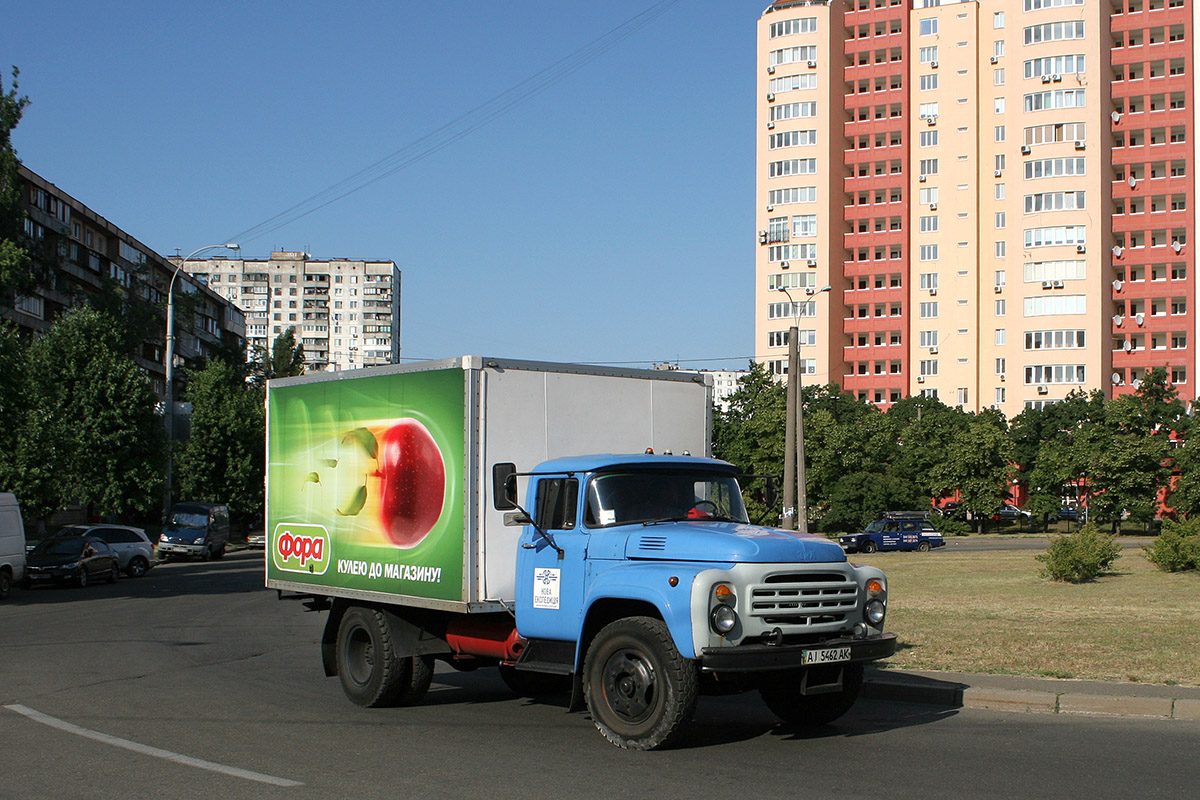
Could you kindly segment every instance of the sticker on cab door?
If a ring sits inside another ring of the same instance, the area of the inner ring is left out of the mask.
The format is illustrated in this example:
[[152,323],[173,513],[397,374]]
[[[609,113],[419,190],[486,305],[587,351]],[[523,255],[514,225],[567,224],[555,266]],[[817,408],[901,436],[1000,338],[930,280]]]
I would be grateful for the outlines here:
[[532,605],[534,609],[558,610],[560,606],[560,579],[561,573],[560,569],[543,568],[535,572],[533,578],[533,596]]

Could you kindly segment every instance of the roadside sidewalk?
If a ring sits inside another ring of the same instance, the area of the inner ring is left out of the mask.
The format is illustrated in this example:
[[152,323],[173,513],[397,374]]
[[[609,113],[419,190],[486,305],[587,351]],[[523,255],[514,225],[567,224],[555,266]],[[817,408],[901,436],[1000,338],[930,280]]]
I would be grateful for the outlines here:
[[1054,713],[1099,716],[1115,716],[1200,721],[1200,688],[1129,683],[1042,679],[1002,675],[875,669],[868,666],[862,695],[870,698],[932,704],[953,708],[971,708],[1033,713]]

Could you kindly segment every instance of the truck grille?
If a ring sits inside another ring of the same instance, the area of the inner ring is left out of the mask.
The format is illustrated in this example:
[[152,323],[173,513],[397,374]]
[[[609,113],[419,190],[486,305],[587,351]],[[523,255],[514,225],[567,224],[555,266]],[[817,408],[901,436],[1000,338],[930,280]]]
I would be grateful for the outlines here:
[[789,572],[765,576],[762,583],[750,586],[750,615],[760,619],[765,623],[807,626],[816,626],[842,623],[857,606],[858,586],[848,575],[836,572],[795,573]]

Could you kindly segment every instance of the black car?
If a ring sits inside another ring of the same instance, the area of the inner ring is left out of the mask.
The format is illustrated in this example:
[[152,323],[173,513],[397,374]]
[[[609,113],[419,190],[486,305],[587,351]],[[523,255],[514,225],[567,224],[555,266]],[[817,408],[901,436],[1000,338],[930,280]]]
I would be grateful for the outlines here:
[[28,589],[37,584],[50,583],[74,583],[81,587],[101,578],[115,583],[120,577],[119,559],[116,553],[107,543],[96,537],[54,537],[40,542],[27,555],[22,587]]

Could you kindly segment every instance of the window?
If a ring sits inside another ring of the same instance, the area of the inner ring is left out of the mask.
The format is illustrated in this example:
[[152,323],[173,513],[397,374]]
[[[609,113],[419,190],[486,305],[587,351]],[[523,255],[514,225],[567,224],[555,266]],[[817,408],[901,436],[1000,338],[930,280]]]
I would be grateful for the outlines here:
[[772,78],[769,82],[768,91],[775,94],[791,91],[816,89],[818,85],[816,73],[805,73]]
[[936,74],[919,75],[919,89],[923,91],[937,90],[938,86],[938,75]]
[[1079,6],[1084,5],[1085,0],[1024,0],[1024,9],[1026,12],[1048,8],[1054,8],[1068,6]]
[[1032,112],[1050,109],[1079,108],[1086,106],[1086,94],[1084,89],[1080,88],[1031,93],[1023,96],[1023,107],[1025,112]]
[[926,130],[919,132],[919,146],[923,148],[932,147],[937,147],[939,138],[937,130]]
[[1085,209],[1085,191],[1062,191],[1025,195],[1024,200],[1024,213],[1029,214],[1050,211],[1077,210]]
[[1003,125],[999,125],[994,127],[994,141],[997,143],[1002,143],[1006,141],[1006,127]]
[[921,273],[919,277],[919,285],[921,290],[925,291],[938,288],[938,273]]
[[922,119],[936,118],[938,115],[939,107],[937,102],[919,103],[919,118]]
[[994,216],[994,229],[1004,229],[1006,226],[1006,212],[997,212]]
[[1065,54],[1027,60],[1022,64],[1025,79],[1047,76],[1086,72],[1086,58],[1084,54]]
[[996,258],[1002,258],[1006,257],[1006,241],[1001,240],[994,243],[994,254]]
[[939,253],[939,245],[935,244],[923,244],[925,245],[920,245],[919,252],[920,261],[937,261]]
[[919,203],[923,205],[937,204],[938,200],[938,187],[931,187],[919,189]]
[[1024,45],[1048,42],[1083,39],[1085,35],[1083,21],[1065,21],[1063,22],[1055,22],[1026,27],[1024,33]]
[[1005,85],[1005,70],[1002,68],[998,68],[993,71],[993,85],[998,86]]
[[1081,315],[1086,314],[1086,299],[1084,295],[1049,295],[1024,299],[1024,316],[1028,317],[1052,315]]
[[817,143],[817,130],[798,130],[771,134],[769,137],[769,149],[775,149],[798,146],[813,145]]
[[937,347],[939,339],[939,332],[936,330],[919,331],[919,346],[922,348]]
[[930,232],[935,232],[939,230],[938,216],[934,215],[929,215],[925,216],[921,216],[919,222],[919,228],[921,233]]
[[774,66],[792,63],[803,63],[816,60],[817,56],[817,47],[813,45],[807,45],[774,50],[769,53],[769,65]]
[[919,374],[923,376],[938,376],[938,359],[925,359],[919,361]]
[[919,318],[924,319],[938,318],[938,301],[926,301],[919,304]]
[[1024,178],[1027,180],[1085,174],[1085,157],[1068,157],[1033,160],[1024,162]]
[[817,216],[813,214],[811,215],[797,215],[792,217],[792,224],[793,234],[799,237],[811,237],[817,235]]
[[1025,377],[1024,383],[1028,385],[1043,384],[1085,384],[1085,365],[1034,365],[1025,367],[1024,373]]
[[817,116],[817,103],[813,101],[780,104],[771,107],[769,115],[770,120],[777,121],[800,118],[809,118]]
[[994,309],[994,316],[999,317],[1006,316],[1006,303],[1005,299],[995,300]]
[[772,23],[770,27],[770,38],[791,35],[805,33],[812,33],[817,31],[817,18],[813,17],[802,18],[786,20],[780,22]]
[[768,319],[792,319],[798,317],[811,317],[816,315],[816,303],[812,301],[794,303],[786,302],[779,303],[775,302],[768,304]]
[[1003,97],[998,97],[994,99],[994,113],[999,114],[1004,114],[1006,110],[1006,99]]
[[929,159],[920,159],[918,171],[920,175],[934,175],[938,174],[939,169],[939,160],[936,158],[931,158]]
[[1056,226],[1052,227],[1025,229],[1024,234],[1024,246],[1028,248],[1074,244],[1080,245],[1085,244],[1086,236],[1086,226]]
[[1006,387],[997,387],[994,391],[994,401],[996,405],[1003,405],[1006,401]]
[[769,177],[780,177],[798,174],[812,174],[816,172],[816,158],[809,158],[805,159],[795,159],[773,162],[769,162]]
[[919,63],[924,64],[936,63],[938,59],[938,46],[928,46],[919,48]]
[[919,35],[923,36],[932,35],[936,35],[938,32],[938,21],[935,17],[928,19],[923,19],[919,20]]
[[816,186],[809,186],[807,187],[796,187],[769,191],[769,205],[783,205],[797,203],[816,202]]
[[993,55],[998,58],[1005,55],[1005,40],[995,40],[993,43]]
[[1068,330],[1049,330],[1027,331],[1024,336],[1024,350],[1061,349],[1084,349],[1086,341],[1084,330],[1072,329]]
[[1046,261],[1028,262],[1023,265],[1023,278],[1025,282],[1032,282],[1074,280],[1086,279],[1086,260],[1063,260],[1061,261]]

